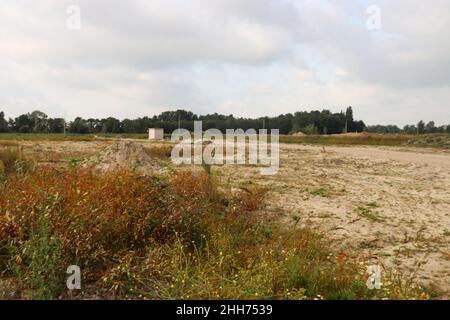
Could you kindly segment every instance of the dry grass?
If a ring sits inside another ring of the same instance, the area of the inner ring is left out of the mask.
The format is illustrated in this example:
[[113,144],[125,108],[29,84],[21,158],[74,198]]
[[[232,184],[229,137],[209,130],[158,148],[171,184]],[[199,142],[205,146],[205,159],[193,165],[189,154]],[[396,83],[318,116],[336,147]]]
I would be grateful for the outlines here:
[[324,135],[298,136],[280,136],[280,142],[285,143],[319,144],[332,145],[364,145],[387,146],[398,146],[403,145],[409,141],[412,136],[391,134],[383,134],[362,133],[358,134],[353,134],[331,135],[326,136]]
[[101,133],[95,134],[75,134],[69,133],[65,134],[59,133],[0,133],[0,143],[8,141],[90,141],[110,139],[148,139],[148,134],[105,134]]
[[0,178],[4,177],[12,173],[16,173],[18,172],[23,173],[30,169],[34,165],[34,161],[30,160],[25,156],[20,148],[14,147],[9,147],[7,148],[0,148]]
[[18,147],[19,145],[19,143],[15,141],[7,140],[0,140],[0,147]]
[[89,134],[65,134],[67,135],[61,134],[34,134],[36,133],[31,134],[11,133],[0,133],[0,140],[3,140],[3,143],[6,143],[6,141],[92,141],[96,139],[96,136]]
[[171,150],[172,152],[173,146],[171,145],[166,145],[163,144],[159,145],[154,145],[146,147],[145,146],[145,150],[149,156],[167,160],[170,159],[171,155]]

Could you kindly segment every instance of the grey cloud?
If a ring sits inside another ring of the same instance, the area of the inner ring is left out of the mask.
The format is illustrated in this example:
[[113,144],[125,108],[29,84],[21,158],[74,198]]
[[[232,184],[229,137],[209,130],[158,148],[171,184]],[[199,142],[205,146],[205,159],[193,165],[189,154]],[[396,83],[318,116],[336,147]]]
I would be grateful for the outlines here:
[[[81,115],[131,117],[156,113],[168,107],[189,107],[198,112],[224,112],[247,116],[273,115],[282,112],[295,112],[301,107],[314,108],[324,107],[337,110],[348,105],[355,105],[358,116],[370,122],[396,122],[400,124],[428,117],[450,123],[450,42],[448,38],[450,3],[444,0],[432,0],[424,2],[418,0],[374,1],[382,10],[382,30],[370,31],[366,27],[368,1],[248,0],[132,1],[110,0],[89,1],[25,0],[20,1],[4,0],[0,5],[0,68],[0,106],[9,114],[18,114],[28,102],[58,113],[64,108]],[[82,29],[75,31],[66,29],[67,6],[73,2],[82,9]],[[409,119],[401,118],[407,111]]]

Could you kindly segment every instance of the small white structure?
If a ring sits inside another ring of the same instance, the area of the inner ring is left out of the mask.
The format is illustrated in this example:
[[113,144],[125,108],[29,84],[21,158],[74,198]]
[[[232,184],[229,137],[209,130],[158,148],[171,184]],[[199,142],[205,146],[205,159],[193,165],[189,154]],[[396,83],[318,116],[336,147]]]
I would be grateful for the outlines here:
[[160,128],[150,128],[149,131],[149,140],[163,140],[164,138],[164,129]]

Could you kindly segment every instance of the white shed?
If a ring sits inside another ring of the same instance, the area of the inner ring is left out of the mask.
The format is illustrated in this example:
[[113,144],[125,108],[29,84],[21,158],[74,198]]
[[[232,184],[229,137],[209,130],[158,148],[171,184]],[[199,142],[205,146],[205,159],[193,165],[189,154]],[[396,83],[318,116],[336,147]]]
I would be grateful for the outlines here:
[[164,138],[164,129],[160,128],[150,128],[149,131],[149,140],[163,140]]

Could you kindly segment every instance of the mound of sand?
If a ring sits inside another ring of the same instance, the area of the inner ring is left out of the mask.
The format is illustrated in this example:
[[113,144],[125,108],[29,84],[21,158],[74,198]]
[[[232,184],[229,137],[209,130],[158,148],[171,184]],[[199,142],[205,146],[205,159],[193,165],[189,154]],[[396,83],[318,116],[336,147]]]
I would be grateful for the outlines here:
[[299,131],[299,132],[292,133],[292,136],[306,136],[306,134],[302,132]]
[[102,172],[124,168],[131,169],[143,174],[154,173],[159,173],[165,171],[164,167],[161,164],[160,160],[151,157],[142,145],[129,141],[122,141],[106,148],[97,155],[85,160],[82,164],[85,167],[93,167]]

